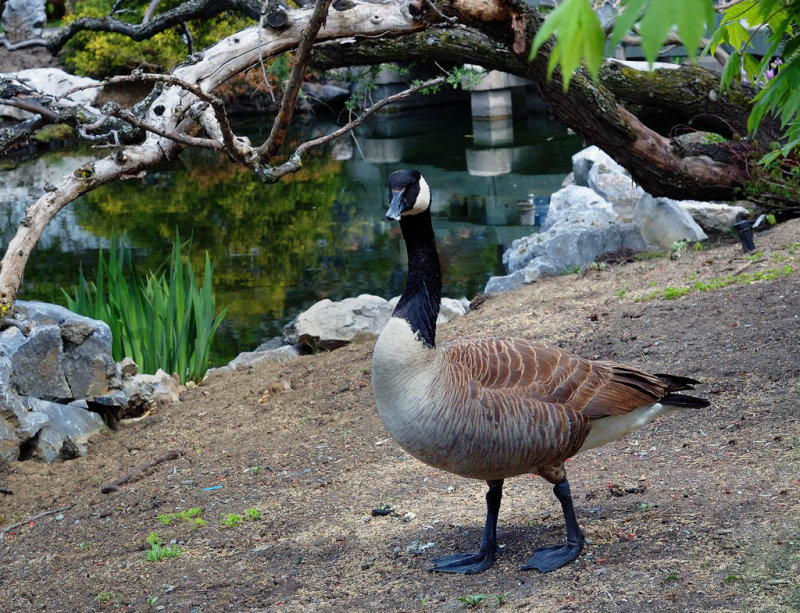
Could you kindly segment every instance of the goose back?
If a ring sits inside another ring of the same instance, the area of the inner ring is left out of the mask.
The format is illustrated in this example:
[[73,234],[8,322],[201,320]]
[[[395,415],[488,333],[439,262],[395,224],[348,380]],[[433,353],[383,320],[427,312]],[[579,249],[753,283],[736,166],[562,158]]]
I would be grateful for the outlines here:
[[[531,472],[546,466],[557,466],[583,448],[593,447],[642,425],[666,409],[657,402],[672,388],[682,388],[680,383],[670,383],[648,373],[611,362],[590,361],[548,345],[517,338],[458,339],[436,348],[424,348],[404,321],[393,317],[385,339],[376,344],[374,380],[379,415],[390,433],[413,457],[434,466],[469,478],[500,479]],[[586,442],[593,427],[599,427],[597,433]]]

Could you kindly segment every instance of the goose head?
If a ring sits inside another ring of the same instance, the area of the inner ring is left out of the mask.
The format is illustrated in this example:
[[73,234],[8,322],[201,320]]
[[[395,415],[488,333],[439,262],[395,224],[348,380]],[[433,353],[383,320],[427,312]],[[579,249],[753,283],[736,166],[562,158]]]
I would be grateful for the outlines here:
[[389,179],[389,209],[386,214],[386,219],[399,221],[402,216],[419,214],[429,209],[431,201],[431,194],[429,186],[418,170],[399,170],[392,173]]

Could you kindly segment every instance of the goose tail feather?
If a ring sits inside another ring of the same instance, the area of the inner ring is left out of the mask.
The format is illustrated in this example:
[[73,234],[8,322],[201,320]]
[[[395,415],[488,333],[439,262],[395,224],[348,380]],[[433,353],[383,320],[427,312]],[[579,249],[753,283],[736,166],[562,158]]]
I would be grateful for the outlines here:
[[700,385],[702,382],[691,378],[668,374],[655,374],[654,376],[663,382],[667,387],[666,391],[671,392],[694,389],[694,385]]
[[672,393],[668,393],[659,400],[662,405],[666,405],[674,407],[685,408],[705,408],[711,403],[706,399],[684,394]]

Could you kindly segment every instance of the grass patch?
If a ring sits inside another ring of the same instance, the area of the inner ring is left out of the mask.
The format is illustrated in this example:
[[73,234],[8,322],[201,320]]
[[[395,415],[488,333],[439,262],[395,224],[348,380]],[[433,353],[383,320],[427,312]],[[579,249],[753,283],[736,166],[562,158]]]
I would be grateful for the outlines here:
[[202,287],[198,283],[189,255],[189,243],[181,243],[177,233],[171,256],[155,272],[149,271],[143,278],[135,269],[130,249],[124,244],[125,234],[118,240],[113,239],[107,260],[100,250],[95,282],[88,281],[80,269],[79,283],[71,296],[64,291],[68,308],[78,314],[105,321],[111,329],[113,359],[120,362],[126,356],[132,358],[143,373],[154,374],[159,368],[168,373],[177,373],[182,384],[188,379],[200,380],[208,369],[211,345],[215,333],[227,309],[223,309],[215,318],[215,299],[212,288],[213,269],[209,256],[205,255]]
[[164,525],[169,525],[174,521],[189,522],[193,528],[199,527],[207,525],[207,522],[200,517],[201,514],[201,510],[198,506],[197,508],[193,508],[173,514],[162,514],[157,516],[157,520]]
[[746,285],[756,282],[773,280],[793,274],[796,270],[788,263],[762,272],[746,273],[741,273],[737,275],[728,275],[712,278],[705,281],[696,281],[690,285],[678,288],[668,287],[662,290],[655,290],[642,296],[635,297],[633,302],[646,302],[658,298],[669,300],[676,299],[695,291],[713,291],[736,285]]

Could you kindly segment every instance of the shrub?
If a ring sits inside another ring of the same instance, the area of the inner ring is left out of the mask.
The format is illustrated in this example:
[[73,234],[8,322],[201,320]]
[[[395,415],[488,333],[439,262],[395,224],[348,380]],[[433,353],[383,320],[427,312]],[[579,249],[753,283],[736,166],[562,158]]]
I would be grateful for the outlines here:
[[[106,32],[80,32],[65,46],[64,63],[78,74],[100,77],[128,72],[135,68],[156,71],[162,71],[173,67],[186,58],[187,48],[177,27],[158,34],[149,39],[137,42],[121,34]],[[245,17],[234,13],[223,13],[213,18],[192,21],[187,24],[193,36],[195,49],[199,50],[254,23]],[[114,0],[83,0],[76,3],[73,13],[65,18],[64,22],[69,23],[80,17],[106,18],[114,5]],[[149,1],[126,2],[126,10],[114,16],[132,23],[140,23]],[[168,0],[161,3],[159,13],[178,5],[178,0]]]
[[200,380],[208,368],[210,350],[214,335],[227,309],[223,309],[215,318],[215,299],[212,288],[213,269],[207,252],[205,258],[202,289],[198,284],[188,253],[184,264],[180,238],[177,233],[171,256],[156,272],[150,271],[142,278],[134,268],[131,253],[124,242],[124,235],[118,240],[113,238],[107,262],[101,249],[94,283],[86,280],[81,268],[79,275],[79,283],[72,296],[63,291],[69,309],[77,313],[107,322],[112,331],[112,355],[117,362],[127,356],[133,359],[144,373],[155,373],[159,368],[169,373],[177,372],[182,383],[189,379]]

